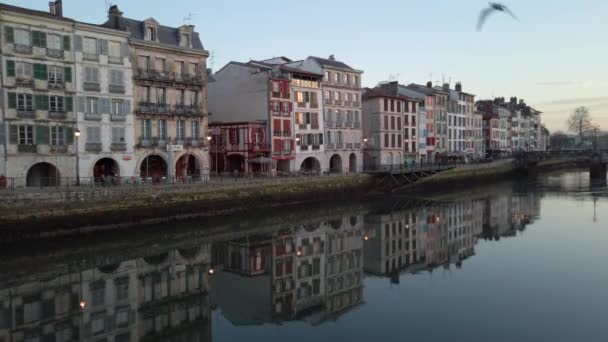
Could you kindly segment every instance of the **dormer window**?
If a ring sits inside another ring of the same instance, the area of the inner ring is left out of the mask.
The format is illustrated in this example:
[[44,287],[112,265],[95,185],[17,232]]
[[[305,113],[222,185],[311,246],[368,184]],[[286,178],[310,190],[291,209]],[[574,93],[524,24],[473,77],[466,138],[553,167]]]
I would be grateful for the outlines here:
[[190,35],[185,33],[181,33],[183,34],[180,34],[180,40],[179,45],[182,47],[189,47],[191,46],[190,41]]
[[152,41],[156,41],[156,28],[152,27],[148,27],[147,30],[147,39]]

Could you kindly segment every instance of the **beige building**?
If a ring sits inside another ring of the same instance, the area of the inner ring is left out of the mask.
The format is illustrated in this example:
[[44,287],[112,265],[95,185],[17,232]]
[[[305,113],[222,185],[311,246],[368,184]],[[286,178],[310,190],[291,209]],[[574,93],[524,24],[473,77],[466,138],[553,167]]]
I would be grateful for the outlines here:
[[103,26],[130,32],[130,57],[133,67],[134,83],[133,96],[135,104],[135,120],[134,125],[136,145],[135,152],[136,163],[135,174],[149,180],[155,180],[176,177],[180,179],[204,177],[209,172],[207,131],[206,76],[206,60],[209,54],[204,48],[198,34],[190,24],[175,28],[161,25],[152,18],[140,21],[124,17],[116,6],[111,6],[109,13],[109,19]]

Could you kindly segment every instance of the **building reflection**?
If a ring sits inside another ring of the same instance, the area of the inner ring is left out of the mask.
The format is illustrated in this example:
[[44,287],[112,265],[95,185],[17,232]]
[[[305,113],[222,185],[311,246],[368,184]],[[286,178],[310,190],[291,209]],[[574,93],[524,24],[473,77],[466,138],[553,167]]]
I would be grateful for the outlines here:
[[128,260],[115,264],[98,267],[80,269],[74,264],[61,270],[53,270],[45,274],[32,275],[30,279],[16,279],[1,285],[0,296],[0,341],[57,341],[105,341],[109,342],[140,341],[210,341],[209,269],[211,258],[209,244],[192,248],[171,250],[163,254]]
[[[221,309],[223,316],[236,325],[249,325],[296,320],[308,321],[312,324],[320,324],[328,319],[332,319],[362,303],[363,257],[363,215],[353,215],[344,217],[340,216],[325,220],[304,223],[281,229],[273,233],[260,235],[252,235],[229,241],[219,242],[214,245],[214,266],[222,271],[217,272],[212,279],[212,296],[213,304]],[[241,260],[237,266],[232,260]]]

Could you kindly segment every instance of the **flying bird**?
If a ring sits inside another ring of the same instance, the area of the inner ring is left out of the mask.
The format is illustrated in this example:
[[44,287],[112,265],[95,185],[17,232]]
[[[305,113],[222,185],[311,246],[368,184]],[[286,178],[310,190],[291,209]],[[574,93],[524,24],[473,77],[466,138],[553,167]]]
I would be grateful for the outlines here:
[[519,20],[511,10],[510,10],[504,5],[497,3],[489,3],[490,6],[480,12],[479,20],[478,22],[477,29],[479,32],[482,28],[486,20],[489,15],[495,12],[503,12],[508,14],[512,16],[515,20]]

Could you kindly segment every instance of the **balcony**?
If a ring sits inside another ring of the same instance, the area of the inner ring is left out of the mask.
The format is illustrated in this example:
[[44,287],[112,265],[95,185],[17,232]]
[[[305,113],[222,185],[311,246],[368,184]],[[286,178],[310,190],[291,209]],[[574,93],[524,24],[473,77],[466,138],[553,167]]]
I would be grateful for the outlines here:
[[186,140],[186,144],[193,147],[200,147],[202,144],[202,142],[200,138],[187,138]]
[[301,145],[300,147],[300,151],[307,151],[309,150],[309,146],[307,145]]
[[102,144],[100,143],[91,143],[87,142],[85,145],[85,150],[88,152],[94,152],[96,153],[101,152],[102,148]]
[[175,76],[175,82],[193,85],[199,85],[203,84],[202,75],[198,74],[178,74],[176,75]]
[[139,80],[153,81],[164,82],[171,82],[173,79],[172,74],[168,72],[162,72],[154,70],[138,69],[134,79]]
[[67,113],[63,111],[60,112],[56,111],[49,111],[48,114],[48,118],[52,120],[59,120],[66,119],[67,117]]
[[101,84],[97,83],[84,82],[83,87],[84,91],[92,91],[99,92],[100,90],[100,85]]
[[99,62],[99,55],[95,53],[91,53],[83,52],[83,54],[82,59],[85,61],[90,61]]
[[142,147],[152,147],[153,145],[153,141],[151,137],[140,137],[139,142],[139,146]]
[[327,143],[326,145],[325,143],[326,149],[330,149],[331,150],[335,149],[335,144],[331,143]]
[[35,111],[32,109],[34,108],[23,108],[19,109],[18,107],[17,112],[17,118],[26,119],[34,119],[36,118]]
[[351,122],[346,122],[345,125],[345,127],[350,128],[354,127],[353,126],[353,123]]
[[311,124],[311,129],[319,129],[319,127],[318,123],[314,124]]
[[352,104],[353,107],[360,107],[361,105],[362,104],[358,101],[353,101]]
[[320,150],[320,145],[313,145],[312,148],[313,151],[317,151]]
[[114,85],[110,84],[109,87],[109,91],[110,93],[119,94],[124,94],[125,92],[125,86],[123,85]]
[[353,149],[354,145],[353,143],[346,143],[345,146],[346,149]]
[[335,124],[335,128],[342,128],[344,127],[344,123],[341,121],[337,121]]
[[333,103],[335,105],[341,106],[343,103],[343,101],[341,100],[334,100]]
[[332,121],[326,121],[325,123],[325,127],[328,128],[333,128],[334,126],[334,122]]
[[314,109],[318,109],[319,107],[319,106],[318,102],[311,102],[310,104],[310,108]]
[[111,64],[122,65],[123,63],[123,57],[113,56],[108,56],[108,63]]
[[333,103],[332,99],[325,99],[324,103],[326,104],[324,105],[332,105]]
[[49,80],[48,84],[48,88],[52,90],[60,90],[65,89],[65,85],[63,81],[62,80],[58,80],[52,81]]
[[34,88],[34,81],[32,78],[28,78],[18,77],[15,80],[15,86],[18,87],[30,88]]
[[51,145],[49,149],[50,154],[51,153],[62,154],[66,154],[68,151],[68,146],[66,145]]
[[169,113],[169,108],[167,104],[157,104],[146,102],[140,102],[137,109],[135,110],[140,114],[163,114],[168,115]]
[[274,130],[276,131],[273,131],[273,136],[278,137],[282,136],[282,131],[278,130],[279,131]]
[[118,114],[111,114],[110,119],[113,122],[125,122],[126,120],[126,115]]
[[26,54],[31,55],[33,52],[33,47],[31,46],[18,44],[14,44],[14,52],[20,54]]
[[46,51],[46,56],[51,58],[62,59],[64,58],[64,51],[59,49],[55,49],[47,48]]
[[344,144],[342,143],[337,143],[335,146],[336,149],[342,149],[344,148]]
[[361,128],[361,123],[359,122],[354,122],[354,123],[353,127],[356,128]]
[[161,137],[159,138],[154,138],[153,140],[153,144],[157,146],[162,148],[166,147],[169,141],[171,141],[171,138],[169,137]]
[[177,115],[199,115],[201,114],[200,107],[197,105],[176,105],[174,108],[174,113]]
[[300,130],[305,130],[307,129],[307,125],[305,124],[299,124],[298,127]]
[[90,121],[101,121],[102,117],[102,114],[100,113],[85,113],[84,115],[84,119]]
[[18,145],[18,152],[23,153],[37,153],[37,145],[33,144],[25,145],[22,144]]
[[344,101],[344,105],[347,106],[352,106],[352,102],[350,101]]
[[283,152],[283,156],[290,156],[292,155],[292,151],[290,150],[286,150],[284,151]]
[[277,111],[273,111],[271,112],[273,116],[281,116],[281,112]]
[[297,104],[296,104],[298,108],[307,108],[307,103],[305,102],[297,102]]
[[283,131],[282,134],[283,132],[283,137],[289,137],[291,136],[291,132],[289,131]]
[[291,116],[291,112],[287,111],[288,112],[282,112],[282,115],[285,117],[289,117]]
[[354,145],[355,149],[360,149],[362,145],[360,144],[362,143],[355,143]]
[[126,143],[112,143],[110,148],[112,152],[113,151],[126,151],[127,149]]
[[177,138],[174,140],[174,144],[177,145],[183,145],[181,146],[185,145],[186,141],[186,139],[184,138]]

